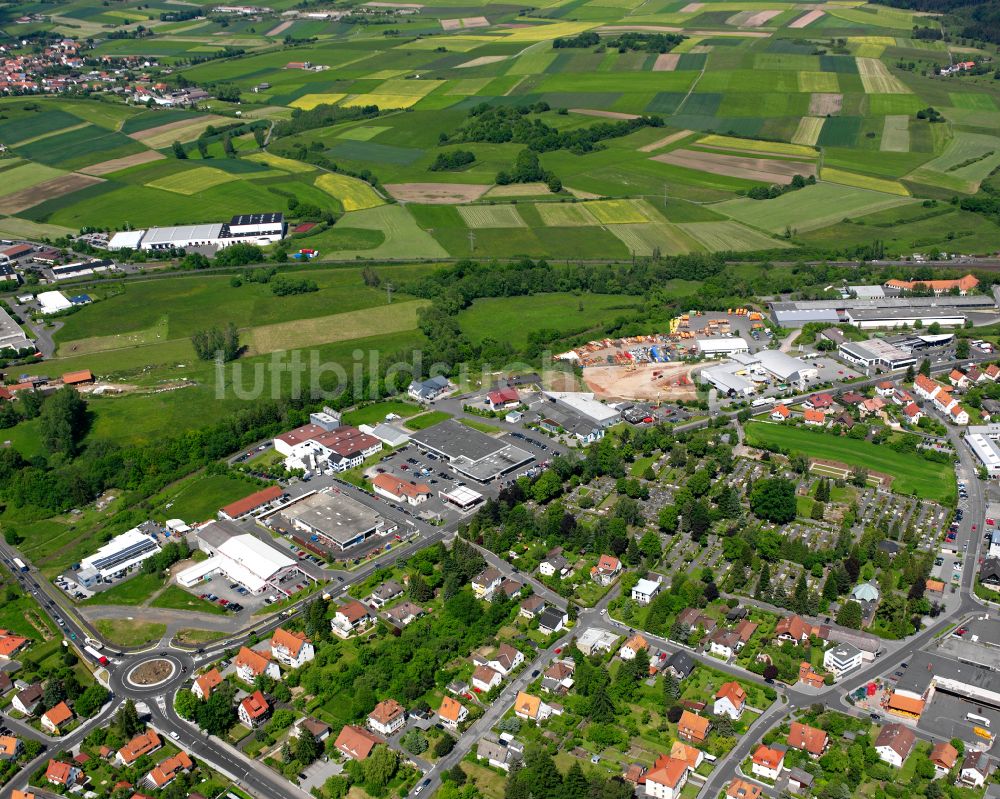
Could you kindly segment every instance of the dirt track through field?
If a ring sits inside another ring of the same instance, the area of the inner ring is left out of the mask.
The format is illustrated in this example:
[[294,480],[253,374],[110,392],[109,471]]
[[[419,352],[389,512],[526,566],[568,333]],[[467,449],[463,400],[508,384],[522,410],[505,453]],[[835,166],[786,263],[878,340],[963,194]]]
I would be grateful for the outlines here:
[[691,130],[681,130],[644,146],[639,148],[638,151],[646,153],[661,149],[692,134]]
[[620,120],[630,120],[640,118],[635,114],[594,109],[578,108],[569,108],[569,112],[589,116]]
[[0,214],[13,215],[39,204],[47,200],[67,195],[94,184],[104,182],[101,178],[75,173],[69,173],[21,190],[0,199]]
[[653,67],[653,72],[672,71],[676,70],[678,64],[680,59],[680,54],[668,53],[658,55]]
[[401,184],[385,184],[384,188],[397,200],[403,202],[415,202],[429,204],[458,204],[471,202],[480,198],[491,186],[479,184],[434,183],[403,183]]
[[281,23],[266,33],[265,35],[269,37],[278,36],[292,26],[293,22],[292,20],[288,20]]
[[88,175],[101,176],[131,167],[167,158],[166,156],[154,150],[150,150],[132,155],[114,159],[82,168],[78,171]]
[[825,15],[825,11],[818,9],[810,11],[792,22],[788,26],[789,29],[800,29],[804,28]]
[[809,116],[822,117],[839,113],[842,107],[843,99],[843,95],[838,93],[815,93],[811,95],[809,110]]
[[794,175],[799,174],[806,176],[817,174],[815,165],[774,159],[744,157],[732,155],[700,152],[682,148],[655,157],[651,160],[714,174],[772,183],[790,184]]

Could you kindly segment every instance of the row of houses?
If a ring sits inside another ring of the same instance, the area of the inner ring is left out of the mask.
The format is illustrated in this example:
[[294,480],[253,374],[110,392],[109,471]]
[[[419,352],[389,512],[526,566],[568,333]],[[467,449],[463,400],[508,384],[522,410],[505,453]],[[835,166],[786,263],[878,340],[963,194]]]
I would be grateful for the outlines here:
[[955,385],[946,386],[924,375],[920,374],[916,376],[914,383],[914,391],[921,398],[932,402],[934,407],[954,424],[963,426],[969,424],[969,415],[953,395]]

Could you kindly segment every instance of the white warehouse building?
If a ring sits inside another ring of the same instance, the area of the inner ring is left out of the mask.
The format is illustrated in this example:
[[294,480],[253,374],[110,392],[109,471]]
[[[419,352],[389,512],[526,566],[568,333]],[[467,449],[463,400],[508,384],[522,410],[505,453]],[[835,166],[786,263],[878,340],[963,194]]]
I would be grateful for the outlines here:
[[740,337],[728,338],[697,339],[696,346],[700,355],[707,358],[716,358],[741,353],[749,353],[750,349],[747,341]]
[[287,593],[280,586],[281,579],[292,572],[296,577],[306,576],[296,561],[251,534],[240,534],[227,539],[217,546],[213,556],[177,574],[177,581],[182,586],[190,588],[205,578],[217,573],[225,574],[228,579],[239,583],[253,594],[259,594],[269,589]]
[[987,425],[968,427],[964,437],[966,443],[980,464],[984,468],[990,478],[1000,477],[1000,445],[998,441],[1000,437],[1000,424],[991,424]]

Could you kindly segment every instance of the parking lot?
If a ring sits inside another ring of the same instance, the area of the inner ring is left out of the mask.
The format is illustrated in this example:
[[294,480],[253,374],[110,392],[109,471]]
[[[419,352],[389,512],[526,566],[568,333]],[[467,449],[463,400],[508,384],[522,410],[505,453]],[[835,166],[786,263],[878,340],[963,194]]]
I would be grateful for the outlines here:
[[[994,730],[1000,722],[1000,711],[989,706],[975,703],[943,692],[939,690],[935,694],[929,706],[924,709],[918,724],[918,728],[947,738],[958,738],[979,748],[992,746],[992,740],[977,734],[975,730]],[[988,725],[967,719],[969,713],[989,720]]]

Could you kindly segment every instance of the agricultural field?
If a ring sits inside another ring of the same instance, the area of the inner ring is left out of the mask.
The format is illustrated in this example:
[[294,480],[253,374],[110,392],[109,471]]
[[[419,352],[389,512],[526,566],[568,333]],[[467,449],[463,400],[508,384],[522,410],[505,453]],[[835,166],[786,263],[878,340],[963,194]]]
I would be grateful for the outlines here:
[[[747,0],[647,4],[632,0],[544,3],[529,12],[488,1],[458,8],[452,0],[430,0],[403,14],[374,15],[365,25],[287,14],[287,3],[259,18],[160,20],[163,9],[126,0],[110,10],[71,0],[60,17],[42,26],[69,35],[95,37],[97,56],[146,56],[172,68],[171,81],[239,89],[239,102],[209,99],[193,111],[51,97],[0,99],[0,139],[8,148],[0,172],[0,231],[56,231],[221,221],[236,213],[282,209],[295,223],[297,207],[331,212],[336,223],[294,242],[318,251],[321,262],[470,256],[604,258],[706,251],[778,251],[805,243],[785,234],[790,227],[832,247],[844,218],[861,221],[907,200],[975,193],[1000,162],[1000,87],[986,75],[935,76],[935,67],[996,55],[943,40],[909,38],[914,25],[939,27],[937,18],[865,3],[832,3],[816,9]],[[559,180],[496,184],[526,146],[520,135],[467,135],[471,121],[486,106],[522,107],[527,125],[548,131],[545,145],[537,147],[540,171]],[[242,122],[275,126],[262,148],[244,126],[225,149],[219,129]],[[282,132],[281,123],[329,107],[341,115],[322,124]],[[100,33],[128,23],[150,24],[155,34],[142,39],[102,39]],[[746,199],[756,189],[797,185],[797,175],[818,185],[766,199]],[[620,124],[589,147],[554,139]],[[668,45],[618,39],[623,35],[678,34]],[[920,241],[929,250],[950,240],[946,231]],[[944,118],[935,124],[917,114],[931,106]],[[240,57],[219,57],[222,46],[239,47]],[[645,114],[659,117],[654,127],[637,124]],[[354,108],[379,107],[360,118]],[[459,150],[472,156],[448,163]]]

